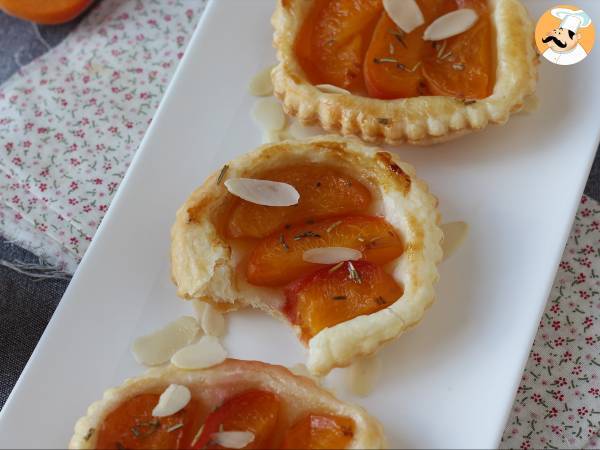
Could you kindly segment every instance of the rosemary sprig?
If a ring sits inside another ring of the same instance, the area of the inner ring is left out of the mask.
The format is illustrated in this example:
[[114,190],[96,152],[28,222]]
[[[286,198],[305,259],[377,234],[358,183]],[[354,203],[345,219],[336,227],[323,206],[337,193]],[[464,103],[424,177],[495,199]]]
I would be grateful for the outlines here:
[[451,65],[454,70],[460,71],[464,70],[465,66],[464,64],[460,63],[455,63]]
[[389,125],[390,121],[390,119],[386,118],[377,118],[377,122],[383,125]]
[[95,431],[95,428],[90,428],[84,437],[84,440],[87,441],[91,438]]
[[279,241],[283,248],[287,251],[289,251],[289,247],[285,239],[285,237],[283,233],[281,233],[279,239]]
[[220,173],[217,179],[217,185],[219,185],[223,179],[229,167],[228,165],[224,165],[222,168]]
[[333,300],[346,300],[347,298],[347,296],[343,295],[337,295],[332,297]]
[[198,430],[191,443],[191,445],[193,448],[199,439],[202,433],[204,428],[204,423]]
[[470,105],[476,103],[476,100],[471,100],[463,99],[462,101],[464,105]]
[[389,29],[388,32],[393,35],[396,39],[404,48],[409,48],[404,40],[404,36],[406,36],[400,31],[393,30]]
[[141,438],[149,436],[156,432],[160,426],[160,422],[158,419],[148,422],[142,422],[130,428],[131,433],[137,438]]
[[389,45],[389,52],[391,55],[395,54],[395,48],[393,44],[391,42]]
[[362,284],[362,279],[359,273],[356,269],[351,261],[348,261],[348,273],[351,280],[358,284]]
[[343,221],[339,220],[330,225],[326,230],[327,233],[331,232],[332,230],[342,223],[342,222]]
[[319,234],[312,231],[304,231],[306,232],[302,232],[295,235],[293,239],[296,240],[298,240],[309,237],[319,238],[321,237]]
[[338,263],[329,269],[328,273],[330,273],[330,274],[336,271],[344,265],[344,263],[343,261]]
[[394,58],[383,57],[385,58],[374,58],[373,62],[376,64],[389,63],[399,64],[398,63],[400,62],[396,59]]
[[377,296],[379,297],[375,298],[375,302],[379,305],[383,305],[388,304],[382,296]]
[[175,431],[183,427],[185,425],[182,423],[178,423],[166,429],[166,431],[170,433],[171,432]]

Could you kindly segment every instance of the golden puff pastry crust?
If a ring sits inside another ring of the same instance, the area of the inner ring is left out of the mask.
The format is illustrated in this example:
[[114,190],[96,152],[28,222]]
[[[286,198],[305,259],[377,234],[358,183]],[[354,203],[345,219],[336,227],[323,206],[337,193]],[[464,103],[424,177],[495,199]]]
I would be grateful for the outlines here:
[[383,100],[348,94],[324,93],[309,82],[295,56],[294,43],[304,20],[313,3],[305,0],[278,0],[272,19],[274,30],[274,43],[280,63],[271,71],[275,94],[282,102],[285,110],[289,115],[296,116],[304,125],[317,124],[326,130],[344,135],[355,135],[368,142],[388,143],[394,145],[404,143],[423,145],[444,142],[468,133],[483,129],[489,124],[504,124],[512,113],[520,111],[534,94],[537,80],[538,57],[533,44],[533,25],[525,8],[519,0],[489,0],[496,39],[496,82],[491,96],[477,101],[465,101],[456,98],[440,96],[427,96],[390,100]]
[[413,167],[401,161],[395,156],[378,148],[366,147],[359,140],[328,136],[301,141],[287,141],[263,146],[230,162],[222,181],[217,183],[221,171],[215,172],[188,199],[178,211],[172,231],[172,245],[171,249],[172,277],[177,287],[178,295],[187,299],[197,298],[219,305],[225,310],[241,306],[253,306],[289,323],[282,311],[285,299],[282,289],[260,287],[249,284],[242,273],[236,272],[236,266],[243,256],[222,237],[215,224],[215,219],[231,196],[223,184],[224,179],[239,177],[253,178],[256,174],[276,168],[305,163],[320,163],[343,171],[369,187],[375,205],[372,214],[383,217],[400,233],[405,243],[405,253],[387,266],[387,270],[404,288],[403,296],[388,307],[370,315],[364,315],[322,330],[308,341],[308,368],[313,374],[324,375],[334,368],[349,366],[356,357],[373,353],[382,345],[418,323],[434,299],[434,285],[438,279],[437,264],[442,259],[440,218],[437,208],[437,199],[429,193],[427,185],[416,177]]
[[309,413],[331,414],[351,418],[355,423],[355,431],[353,439],[347,449],[382,449],[387,447],[383,429],[379,422],[360,407],[340,401],[333,395],[316,384],[312,379],[294,374],[284,367],[255,361],[228,359],[222,363],[210,368],[198,370],[185,370],[170,366],[150,370],[147,374],[127,380],[119,387],[106,390],[102,399],[90,405],[86,415],[78,420],[69,445],[69,449],[94,449],[97,438],[96,433],[106,416],[124,401],[142,393],[161,393],[171,384],[183,385],[189,388],[193,398],[199,399],[208,412],[219,406],[225,399],[249,389],[261,389],[276,393],[284,403],[280,425],[284,429],[290,426],[297,420]]

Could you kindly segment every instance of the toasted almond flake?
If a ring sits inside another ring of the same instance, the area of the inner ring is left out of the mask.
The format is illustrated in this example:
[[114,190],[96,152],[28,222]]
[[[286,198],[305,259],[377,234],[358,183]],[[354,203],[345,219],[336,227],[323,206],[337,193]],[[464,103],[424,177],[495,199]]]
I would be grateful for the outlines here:
[[279,102],[274,98],[271,97],[262,99],[256,101],[251,113],[252,117],[262,130],[267,131],[275,130],[277,131],[281,130],[285,127],[286,121],[285,115]]
[[358,396],[366,396],[370,394],[377,383],[381,372],[381,360],[378,355],[363,356],[356,360],[345,372],[345,384],[348,391]]
[[202,329],[206,335],[211,336],[220,337],[225,334],[225,319],[222,313],[217,310],[213,305],[207,304],[204,310],[200,321]]
[[247,431],[221,431],[216,433],[211,434],[211,440],[216,444],[222,447],[234,449],[241,449],[245,447],[249,444],[254,441],[255,437],[254,433]]
[[253,77],[249,85],[249,91],[251,95],[260,97],[269,96],[273,94],[273,87],[271,79],[271,72],[274,66],[272,65],[262,70]]
[[188,404],[191,398],[191,391],[185,386],[175,384],[171,384],[161,395],[157,404],[152,411],[152,415],[155,417],[168,417],[178,412]]
[[203,336],[197,343],[186,346],[172,356],[171,361],[176,367],[183,369],[201,369],[210,367],[219,364],[225,360],[227,354],[217,338],[213,336]]
[[192,316],[183,316],[167,325],[163,328],[151,334],[137,338],[134,342],[132,348],[133,355],[138,363],[150,366],[159,365],[169,361],[173,354],[193,341],[200,330],[198,323]]
[[400,29],[406,33],[409,33],[424,23],[424,17],[418,5],[415,0],[383,0],[383,6],[388,15],[391,19]]
[[431,23],[424,32],[423,39],[431,41],[439,41],[462,33],[466,31],[474,25],[478,18],[477,14],[473,9],[467,8],[463,8],[451,12],[440,17]]
[[194,310],[194,315],[200,325],[204,313],[204,311],[209,304],[209,303],[206,302],[198,299],[192,299],[191,302],[192,306]]
[[337,86],[329,84],[320,84],[315,87],[324,93],[335,94],[344,94],[351,95],[351,92],[343,88],[341,88]]
[[276,143],[286,139],[287,137],[287,130],[263,130],[262,139],[262,144]]
[[460,221],[443,224],[441,228],[444,234],[444,238],[442,243],[443,257],[444,260],[450,257],[461,245],[467,237],[469,227],[467,223]]
[[351,248],[341,247],[320,247],[307,250],[303,252],[303,259],[305,262],[321,264],[336,264],[343,261],[354,260],[358,260],[362,258],[362,253],[359,251]]
[[225,181],[225,185],[229,192],[234,195],[252,203],[267,206],[291,206],[297,204],[300,196],[297,190],[292,186],[286,183],[265,180],[245,178],[232,178]]

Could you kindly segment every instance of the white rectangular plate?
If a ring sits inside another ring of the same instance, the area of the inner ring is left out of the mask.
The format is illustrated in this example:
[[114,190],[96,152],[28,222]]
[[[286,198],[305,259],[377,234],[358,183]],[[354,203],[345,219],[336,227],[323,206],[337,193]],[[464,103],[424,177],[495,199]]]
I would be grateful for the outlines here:
[[[514,117],[508,124],[432,148],[402,148],[398,150],[439,197],[444,221],[465,220],[472,228],[466,244],[442,266],[437,301],[419,326],[382,350],[383,374],[374,393],[366,399],[355,399],[340,389],[342,396],[362,404],[383,422],[392,447],[491,448],[498,444],[543,309],[598,142],[600,121],[598,113],[600,54],[594,54],[574,67],[558,67],[542,61],[539,86],[540,110],[533,114]],[[111,207],[52,320],[3,411],[0,422],[0,448],[62,448],[68,443],[75,421],[106,388],[142,371],[128,350],[134,338],[192,310],[189,305],[176,298],[169,274],[169,231],[176,209],[193,189],[228,160],[257,147],[261,136],[248,115],[254,100],[246,91],[251,76],[274,61],[269,20],[274,0],[220,0],[211,2],[158,112]],[[303,350],[289,328],[256,312],[232,313],[226,344],[232,356],[288,365],[303,361]],[[526,2],[534,18],[554,4],[549,0]],[[600,4],[581,0],[577,4],[600,21]]]

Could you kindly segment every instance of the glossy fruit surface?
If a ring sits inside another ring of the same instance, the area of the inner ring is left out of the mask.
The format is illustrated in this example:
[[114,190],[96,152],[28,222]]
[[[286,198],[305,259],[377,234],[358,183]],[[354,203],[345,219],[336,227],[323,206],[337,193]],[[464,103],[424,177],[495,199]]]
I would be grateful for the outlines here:
[[216,449],[223,448],[212,441],[211,436],[220,431],[251,431],[254,435],[254,440],[243,448],[250,449],[263,449],[272,448],[272,438],[277,426],[280,409],[280,400],[276,394],[260,390],[248,390],[225,401],[222,406],[218,408],[212,413],[207,418],[201,435],[193,449]]
[[350,419],[345,417],[330,415],[322,415],[310,414],[294,424],[286,434],[281,449],[342,449],[346,448],[353,438],[354,432],[354,422]]
[[309,339],[323,329],[354,318],[358,316],[371,314],[389,306],[401,297],[404,289],[388,274],[380,266],[364,261],[356,261],[341,264],[332,268],[324,268],[308,275],[290,284],[284,289],[286,300],[285,312],[291,322],[300,326],[303,339]]
[[306,250],[321,247],[346,247],[361,251],[364,259],[379,264],[384,264],[400,256],[403,251],[403,243],[401,238],[392,226],[382,218],[369,216],[349,216],[326,219],[312,223],[302,223],[274,234],[260,241],[250,255],[245,275],[250,283],[262,286],[281,286],[313,271],[319,269],[322,265],[304,261],[303,255]]
[[58,24],[67,22],[78,16],[92,4],[92,0],[0,0],[0,9],[10,15],[41,24]]
[[275,181],[287,183],[295,187],[300,195],[299,203],[293,206],[283,207],[262,206],[239,199],[235,199],[235,203],[232,209],[227,226],[227,236],[237,238],[263,238],[282,228],[287,224],[291,224],[303,219],[311,220],[338,215],[362,212],[368,207],[371,201],[371,195],[368,189],[358,181],[336,169],[322,165],[314,164],[304,164],[271,171],[261,174],[260,178]]
[[174,449],[189,448],[195,434],[201,425],[200,418],[201,412],[199,403],[192,399],[185,408],[170,417],[157,418],[152,416],[152,411],[158,402],[160,395],[156,394],[141,394],[126,401],[109,414],[104,420],[102,425],[98,431],[96,448],[103,449]]

